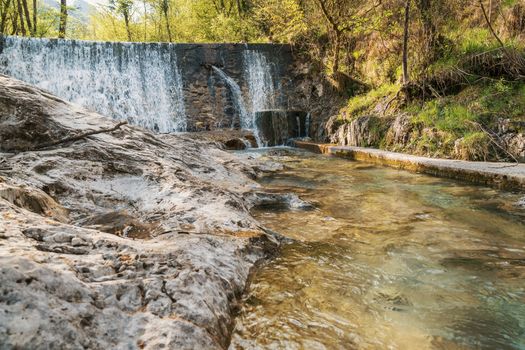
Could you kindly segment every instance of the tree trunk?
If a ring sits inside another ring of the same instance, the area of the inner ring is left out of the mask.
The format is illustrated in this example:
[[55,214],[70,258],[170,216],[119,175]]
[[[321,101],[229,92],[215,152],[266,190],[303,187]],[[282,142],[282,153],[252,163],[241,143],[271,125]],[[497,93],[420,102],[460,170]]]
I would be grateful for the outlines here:
[[239,17],[242,17],[244,13],[244,8],[242,2],[241,4],[241,0],[238,0],[236,1],[237,9]]
[[339,69],[339,62],[340,50],[341,32],[337,31],[335,31],[334,53],[333,64],[333,74],[334,74],[338,73]]
[[164,13],[164,18],[166,23],[166,27],[168,35],[169,42],[172,42],[172,37],[171,30],[170,26],[168,12],[169,14],[169,0],[161,0],[161,8],[163,15]]
[[403,79],[403,84],[407,84],[409,81],[408,58],[408,53],[409,33],[410,11],[410,6],[411,0],[406,0],[405,11],[404,29],[403,42],[403,55],[402,59]]
[[21,0],[22,2],[24,12],[28,29],[28,32],[29,30],[31,36],[34,36],[33,29],[33,27],[31,23],[31,18],[27,2],[27,0]]
[[37,0],[33,0],[33,34],[36,35],[37,31]]
[[418,5],[423,26],[424,44],[425,56],[424,65],[426,66],[430,64],[435,60],[436,54],[437,43],[436,36],[436,28],[432,20],[431,5],[431,0],[419,0]]
[[26,36],[26,32],[24,23],[22,6],[21,4],[21,0],[17,0],[18,13],[20,22],[22,36]]
[[147,40],[147,11],[146,0],[143,1],[144,13],[144,42],[148,41]]
[[6,1],[3,13],[2,11],[2,16],[0,22],[0,33],[4,33],[6,25],[7,14],[8,14],[10,8],[11,0],[6,0]]
[[129,23],[129,14],[127,13],[124,14],[125,26],[126,28],[128,41],[131,42],[132,40],[130,28]]
[[[18,33],[18,22],[17,17],[18,19],[18,14],[14,8],[13,11],[11,15],[12,29],[11,35],[17,35]],[[14,7],[14,4],[13,5]]]
[[164,13],[165,17],[166,25],[166,27],[168,35],[169,42],[172,42],[172,37],[171,30],[169,22],[168,14],[166,10]]
[[61,0],[60,11],[59,35],[59,38],[65,38],[66,33],[67,19],[68,14],[67,11],[67,0]]

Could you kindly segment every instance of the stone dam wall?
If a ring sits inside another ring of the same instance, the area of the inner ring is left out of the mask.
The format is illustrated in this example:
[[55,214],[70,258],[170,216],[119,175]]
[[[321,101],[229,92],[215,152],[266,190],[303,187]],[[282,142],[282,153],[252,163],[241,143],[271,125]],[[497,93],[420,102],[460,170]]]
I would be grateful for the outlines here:
[[[211,130],[225,128],[239,128],[243,122],[237,106],[243,102],[248,115],[253,117],[257,111],[271,109],[286,109],[292,105],[293,97],[288,94],[292,83],[293,54],[290,45],[260,44],[191,44],[94,42],[70,40],[24,38],[8,36],[0,37],[0,73],[4,74],[48,90],[64,99],[116,119],[127,119],[132,123],[160,132]],[[219,68],[239,86],[242,102],[234,92],[231,85],[217,74],[213,67]]]

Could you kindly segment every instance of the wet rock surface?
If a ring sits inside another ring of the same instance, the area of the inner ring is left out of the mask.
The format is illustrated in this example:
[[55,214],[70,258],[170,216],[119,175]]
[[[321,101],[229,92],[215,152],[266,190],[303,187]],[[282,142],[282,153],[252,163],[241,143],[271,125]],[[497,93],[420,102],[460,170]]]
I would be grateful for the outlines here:
[[110,133],[102,133],[36,151],[38,145],[113,126],[115,122],[60,100],[40,90],[4,76],[0,78],[0,348],[38,349],[45,348],[76,349],[80,348],[99,349],[210,349],[227,347],[233,323],[233,315],[253,265],[274,253],[279,244],[279,238],[262,228],[247,210],[258,203],[258,186],[253,180],[262,169],[252,160],[222,151],[208,141],[199,141],[183,135],[156,136],[137,127],[125,126]]
[[206,131],[186,133],[186,136],[194,140],[203,141],[214,143],[218,148],[228,150],[244,150],[250,148],[257,148],[257,141],[252,131],[232,129],[224,129],[222,130]]

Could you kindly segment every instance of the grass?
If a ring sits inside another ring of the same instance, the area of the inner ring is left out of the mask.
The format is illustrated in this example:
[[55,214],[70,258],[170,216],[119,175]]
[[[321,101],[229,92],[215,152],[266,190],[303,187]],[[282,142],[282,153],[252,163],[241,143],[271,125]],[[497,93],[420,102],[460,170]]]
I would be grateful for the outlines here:
[[351,98],[340,116],[340,122],[348,122],[364,115],[377,115],[373,122],[369,127],[370,133],[377,142],[373,146],[435,157],[451,157],[469,160],[488,160],[495,159],[494,148],[485,130],[489,129],[497,132],[501,119],[509,119],[513,122],[525,122],[525,82],[511,82],[503,80],[486,80],[477,84],[469,86],[457,94],[426,101],[417,101],[403,108],[397,112],[409,115],[413,131],[410,135],[407,143],[402,145],[388,143],[386,139],[386,129],[390,124],[376,112],[388,101],[387,96],[393,96],[397,90],[397,86],[388,84],[364,94]]
[[399,86],[394,84],[383,84],[383,85],[364,94],[358,95],[353,97],[349,99],[347,107],[344,110],[340,118],[348,121],[356,118],[360,116],[371,112],[377,105],[384,98],[391,95],[399,90]]
[[470,111],[466,106],[445,100],[432,100],[432,101],[425,103],[423,107],[412,119],[414,123],[420,123],[426,127],[435,128],[438,130],[447,132],[459,136],[472,129],[474,124],[472,124],[478,122],[478,116]]
[[498,118],[520,119],[525,117],[525,83],[506,82],[501,80],[469,87],[456,95],[429,101],[419,105],[409,106],[406,111],[413,115],[413,123],[420,123],[424,126],[451,133],[459,137],[463,136],[471,132],[480,130],[475,123],[479,123],[489,128],[494,128]]

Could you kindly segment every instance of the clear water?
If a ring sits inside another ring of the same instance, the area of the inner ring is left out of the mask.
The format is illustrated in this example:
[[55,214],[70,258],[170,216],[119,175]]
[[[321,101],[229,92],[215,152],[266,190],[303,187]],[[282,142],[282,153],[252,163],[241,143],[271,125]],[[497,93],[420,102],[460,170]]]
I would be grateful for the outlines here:
[[285,163],[286,170],[264,178],[262,182],[269,191],[298,193],[304,199],[316,204],[317,209],[312,211],[290,211],[262,209],[254,213],[265,226],[297,240],[284,247],[280,255],[256,273],[237,322],[230,349],[525,349],[525,209],[517,204],[523,196],[432,177],[334,158],[297,153],[278,155],[271,157]]
[[4,50],[0,53],[0,72],[47,90],[64,99],[115,119],[127,120],[131,123],[159,132],[185,131],[187,124],[183,90],[183,84],[175,53],[170,44],[121,43],[6,37]]

